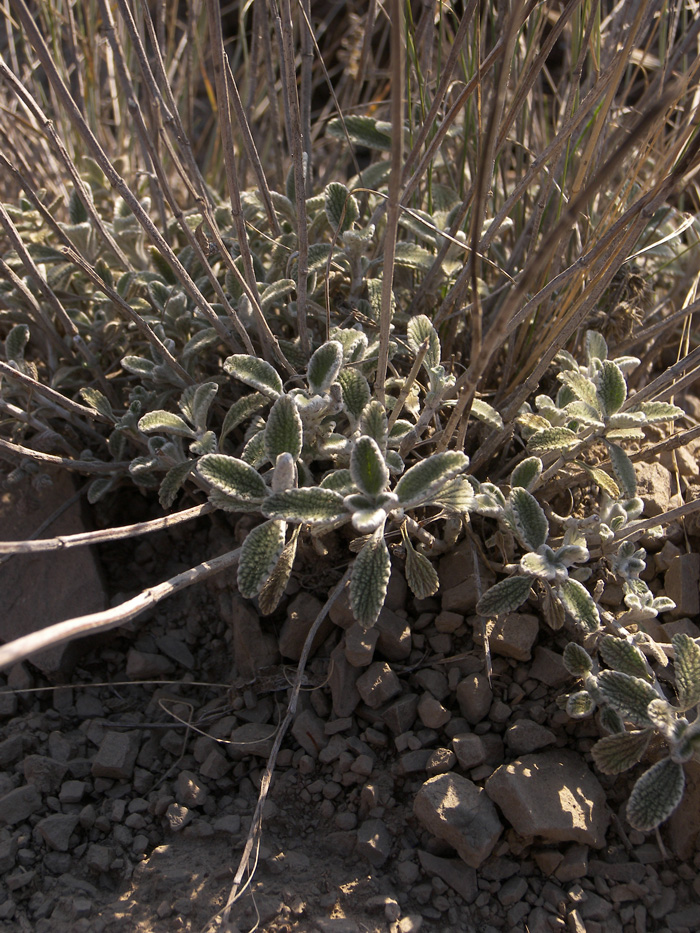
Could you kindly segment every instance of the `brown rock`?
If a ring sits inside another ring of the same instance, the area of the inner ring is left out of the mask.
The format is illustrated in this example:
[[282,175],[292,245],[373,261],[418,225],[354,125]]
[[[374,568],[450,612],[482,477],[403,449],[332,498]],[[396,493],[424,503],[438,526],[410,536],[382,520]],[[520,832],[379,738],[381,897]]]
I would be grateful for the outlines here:
[[[510,613],[495,620],[488,631],[489,646],[492,654],[524,661],[531,660],[531,650],[539,632],[540,623],[536,616],[525,613]],[[480,632],[475,632],[474,641],[478,644],[483,644],[483,639]]]
[[684,860],[692,858],[697,842],[700,838],[700,762],[690,761],[684,765],[686,785],[683,797],[679,805],[672,814],[667,824],[670,847],[677,858]]
[[462,715],[470,725],[474,725],[482,721],[487,715],[493,699],[493,695],[487,675],[479,673],[467,675],[458,685],[456,691],[456,696]]
[[[287,617],[282,627],[279,638],[279,649],[282,656],[294,660],[299,660],[308,634],[323,606],[320,600],[311,594],[301,590],[288,606],[287,611]],[[312,646],[312,653],[317,650],[333,629],[333,622],[326,616],[314,638]]]
[[21,785],[0,798],[0,826],[7,824],[12,825],[22,822],[42,806],[41,796],[34,785]]
[[495,576],[492,570],[480,560],[478,553],[469,540],[465,540],[448,554],[441,558],[438,569],[442,610],[464,614],[473,612],[480,597],[495,581]]
[[220,606],[224,619],[231,625],[233,633],[233,642],[234,664],[239,676],[249,680],[253,679],[260,669],[277,663],[279,658],[276,639],[263,632],[258,615],[248,604],[238,597],[231,598],[228,593],[221,593]]
[[696,616],[700,611],[700,554],[692,552],[681,554],[672,559],[665,574],[664,583],[666,595],[676,603],[676,608],[670,612],[676,617],[689,616]]
[[[7,642],[68,619],[101,611],[107,606],[107,599],[100,575],[99,565],[90,548],[82,547],[35,554],[21,554],[0,565],[0,641]],[[52,484],[38,490],[28,485],[13,485],[11,491],[0,494],[0,526],[2,540],[21,540],[30,538],[45,521],[59,511],[75,493],[73,481],[66,471],[43,469],[52,479]],[[32,656],[32,663],[48,674],[69,670],[80,655],[80,642],[72,641]],[[54,536],[81,533],[89,529],[83,517],[80,501],[76,501],[52,521],[42,536]]]
[[345,718],[352,714],[360,701],[360,696],[355,684],[360,674],[360,670],[349,663],[344,652],[344,644],[342,640],[331,652],[331,670],[329,681],[332,699],[333,713],[337,718]]
[[462,860],[442,858],[418,849],[419,859],[422,867],[427,874],[437,876],[456,891],[466,903],[471,904],[476,899],[478,892],[476,871],[473,867],[466,865]]
[[675,482],[670,472],[657,461],[648,463],[640,462],[635,465],[635,470],[637,481],[637,495],[645,502],[644,517],[653,517],[671,509],[680,504],[679,497],[672,492],[675,486]]
[[547,648],[538,645],[534,653],[534,660],[530,668],[530,676],[552,687],[559,687],[571,680],[571,676],[564,666],[561,655]]
[[110,778],[125,781],[131,778],[139,748],[138,737],[135,733],[125,733],[107,732],[104,737],[99,749],[93,760],[91,772],[94,777]]
[[358,678],[356,686],[363,700],[370,708],[375,709],[387,702],[401,692],[401,685],[397,676],[386,662],[375,662]]
[[573,752],[563,749],[524,756],[514,762],[500,766],[486,782],[486,793],[499,807],[519,835],[538,837],[549,843],[572,841],[598,848],[605,846],[605,833],[610,819],[605,793],[597,779],[580,756]]

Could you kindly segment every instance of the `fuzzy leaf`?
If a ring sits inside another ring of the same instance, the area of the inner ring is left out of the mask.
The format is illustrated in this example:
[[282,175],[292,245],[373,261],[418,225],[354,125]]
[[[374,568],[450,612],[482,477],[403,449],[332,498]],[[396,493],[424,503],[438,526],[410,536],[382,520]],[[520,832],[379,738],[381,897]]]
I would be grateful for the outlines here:
[[678,719],[676,712],[665,699],[658,698],[651,701],[647,707],[647,714],[654,727],[668,740],[672,740],[676,737],[679,727],[682,726],[682,721]]
[[162,508],[167,510],[171,507],[180,489],[187,478],[194,469],[196,463],[195,459],[174,465],[168,471],[161,482],[159,489],[159,501]]
[[249,531],[241,547],[237,575],[238,590],[244,598],[254,598],[271,575],[280,558],[284,547],[285,531],[285,522],[272,520],[265,522]]
[[374,400],[369,403],[363,411],[360,423],[360,434],[368,436],[375,440],[383,454],[386,450],[388,438],[388,421],[385,409],[378,401]]
[[29,328],[26,324],[17,324],[11,328],[5,340],[5,354],[8,360],[17,363],[21,363],[24,359],[24,351],[31,335]]
[[596,388],[592,381],[580,371],[564,371],[557,374],[557,379],[567,386],[579,400],[585,403],[593,409],[599,414],[601,413],[600,406],[596,392]]
[[413,270],[427,272],[432,266],[436,256],[428,250],[416,244],[405,241],[398,241],[395,246],[395,266],[407,268]]
[[340,469],[330,473],[321,480],[320,487],[322,488],[332,490],[337,492],[343,496],[348,495],[354,488],[351,472],[347,469]]
[[138,427],[143,433],[162,432],[179,436],[191,438],[195,438],[196,434],[186,423],[181,417],[173,413],[161,410],[157,410],[148,413],[141,418],[138,423]]
[[225,371],[247,385],[273,398],[277,398],[283,391],[282,380],[274,368],[267,362],[259,358],[243,354],[236,354],[227,358],[223,365]]
[[152,377],[156,369],[156,364],[151,360],[135,356],[125,356],[121,361],[122,367],[131,374],[143,377]]
[[266,517],[281,519],[294,523],[315,524],[338,520],[349,515],[343,504],[343,496],[329,488],[313,487],[304,487],[270,495],[263,504],[262,511]]
[[585,349],[588,362],[591,363],[593,359],[603,361],[607,359],[608,349],[606,342],[601,334],[592,330],[587,330],[585,337]]
[[669,758],[665,758],[654,765],[638,779],[632,790],[627,806],[627,816],[630,823],[634,828],[642,832],[652,831],[668,818],[681,801],[685,785],[685,778],[682,766]]
[[529,576],[512,576],[496,584],[484,593],[476,606],[476,610],[479,615],[486,617],[495,617],[513,611],[521,606],[529,596],[534,577]]
[[620,714],[624,718],[638,726],[645,727],[650,725],[650,721],[647,711],[648,704],[658,696],[655,690],[645,681],[620,672],[609,670],[603,670],[598,677],[598,687],[602,695]]
[[575,692],[567,697],[566,712],[571,718],[578,719],[584,718],[590,715],[595,709],[595,702],[586,690]]
[[569,578],[557,585],[557,593],[566,610],[573,619],[588,631],[596,631],[600,625],[600,616],[596,604],[584,586],[577,580]]
[[489,404],[480,399],[474,398],[472,404],[471,413],[476,419],[481,421],[496,429],[501,429],[503,426],[503,421],[499,412]]
[[474,494],[472,486],[465,477],[459,476],[443,486],[431,499],[431,503],[451,512],[466,514],[474,504]]
[[608,416],[615,414],[622,406],[627,396],[627,388],[624,376],[622,372],[615,362],[608,360],[603,360],[601,368],[597,375],[597,394],[600,406],[604,414]]
[[635,645],[622,638],[606,634],[601,640],[599,647],[600,654],[609,667],[633,677],[638,677],[647,681],[651,681],[651,675],[647,669],[643,653]]
[[288,453],[297,461],[301,453],[303,437],[303,431],[301,417],[292,397],[287,395],[282,395],[274,403],[269,413],[264,432],[265,453],[269,461],[274,464],[279,454]]
[[343,120],[337,119],[332,120],[328,123],[327,130],[328,134],[336,138],[346,141],[346,133],[351,143],[371,149],[375,149],[383,151],[391,151],[392,145],[391,125],[366,116],[346,115]]
[[402,529],[402,535],[406,552],[405,572],[406,582],[417,599],[425,599],[435,594],[439,588],[439,578],[434,566],[424,554],[417,552],[409,538],[404,525]]
[[575,464],[583,469],[591,478],[594,483],[613,500],[617,500],[620,496],[620,491],[617,485],[610,475],[600,468],[592,467],[582,461],[576,460]]
[[628,499],[635,497],[637,488],[636,476],[633,464],[627,455],[618,445],[606,440],[605,442],[615,475],[623,492],[624,496]]
[[253,434],[249,439],[241,452],[241,460],[255,469],[259,468],[266,462],[266,458],[264,441],[265,433],[263,429]]
[[542,472],[542,461],[537,457],[528,457],[515,467],[511,474],[510,481],[511,487],[521,487],[530,491],[536,484]]
[[258,392],[254,392],[239,399],[230,407],[224,419],[220,435],[220,443],[223,443],[224,438],[233,430],[246,420],[253,414],[271,401],[268,396]]
[[387,450],[385,454],[386,463],[391,473],[398,476],[404,473],[405,465],[403,460],[397,451],[393,450]]
[[379,506],[370,505],[366,507],[355,509],[352,513],[352,526],[361,534],[369,534],[385,524],[387,517],[387,513],[386,509]]
[[200,458],[197,464],[197,472],[217,490],[227,496],[231,496],[251,504],[260,503],[267,496],[268,492],[265,482],[253,467],[241,460],[222,454],[209,454]]
[[577,436],[574,432],[567,428],[561,427],[551,427],[543,430],[539,430],[528,440],[527,445],[528,449],[533,453],[537,453],[546,452],[552,450],[564,450],[574,446],[577,442]]
[[600,711],[599,718],[601,727],[611,734],[617,734],[625,731],[624,723],[618,712],[613,707],[605,705]]
[[288,542],[285,546],[274,569],[263,585],[258,595],[258,605],[262,615],[269,615],[274,611],[283,595],[290,577],[296,555],[297,545],[300,529],[298,525],[293,531]]
[[262,292],[260,296],[260,304],[263,312],[279,302],[289,294],[296,289],[296,282],[292,279],[280,279],[267,286]]
[[391,570],[391,564],[388,549],[383,537],[383,526],[380,526],[362,548],[354,562],[350,585],[350,603],[356,619],[363,627],[368,628],[374,624],[384,604]]
[[395,492],[402,506],[407,507],[413,507],[427,502],[444,487],[446,483],[462,472],[468,466],[469,458],[460,451],[447,451],[435,455],[411,467],[402,477],[396,485]]
[[291,453],[287,452],[281,452],[276,458],[270,483],[271,493],[281,493],[297,487],[298,482],[298,472],[295,459]]
[[358,419],[371,399],[371,391],[366,378],[357,370],[353,368],[347,368],[339,371],[338,378],[342,391],[343,403],[346,409],[353,418]]
[[370,437],[362,436],[354,443],[351,455],[350,469],[354,483],[365,495],[374,498],[386,489],[389,481],[389,472],[383,456],[376,442]]
[[525,488],[515,486],[511,491],[509,501],[515,523],[515,529],[522,544],[530,550],[535,551],[547,540],[549,529],[548,521],[543,510],[535,498]]
[[684,416],[685,412],[679,407],[669,403],[663,402],[647,402],[640,405],[641,411],[645,416],[648,423],[653,423],[670,420],[674,420]]
[[440,341],[437,332],[426,315],[417,315],[410,319],[407,326],[407,336],[410,349],[416,355],[426,338],[428,342],[428,348],[422,366],[428,371],[440,364],[441,350]]
[[104,416],[114,421],[115,419],[112,407],[105,395],[96,388],[86,387],[81,389],[79,394],[86,404]]
[[700,702],[700,647],[694,639],[685,634],[680,633],[673,636],[672,643],[675,653],[674,663],[676,688],[679,704],[683,709],[687,709]]
[[[190,398],[185,402],[181,399],[179,407],[185,417],[200,431],[204,431],[206,424],[209,409],[218,391],[218,385],[214,382],[207,382],[194,387]],[[185,393],[182,394],[184,399]]]
[[581,646],[574,642],[570,642],[566,646],[563,653],[563,663],[569,673],[573,676],[579,678],[585,677],[592,669],[592,660],[587,651]]
[[603,774],[619,774],[633,766],[641,759],[647,748],[653,733],[652,729],[629,732],[625,731],[606,736],[601,739],[593,746],[591,753],[597,767]]
[[342,233],[351,228],[359,216],[359,208],[355,198],[343,184],[336,182],[331,182],[324,190],[325,212],[329,222],[334,231]]
[[324,395],[336,379],[343,362],[343,347],[338,341],[327,341],[315,351],[309,362],[307,373],[307,379],[309,387],[312,393],[318,395]]

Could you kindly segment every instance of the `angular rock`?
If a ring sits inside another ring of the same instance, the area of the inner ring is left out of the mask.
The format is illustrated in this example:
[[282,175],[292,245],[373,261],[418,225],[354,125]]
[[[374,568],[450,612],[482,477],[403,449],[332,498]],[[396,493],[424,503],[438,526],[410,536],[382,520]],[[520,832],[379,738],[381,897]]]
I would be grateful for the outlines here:
[[465,539],[453,550],[440,559],[438,569],[440,585],[441,609],[464,614],[473,612],[481,594],[495,582],[495,575],[491,568],[482,562],[475,548],[469,540]]
[[667,824],[669,844],[676,857],[683,860],[691,859],[700,839],[700,762],[690,761],[684,765],[686,785],[683,797],[679,805],[672,814]]
[[506,730],[504,738],[509,750],[517,755],[530,753],[555,743],[556,737],[552,731],[531,720],[523,719],[517,721]]
[[166,634],[156,639],[156,644],[160,652],[186,669],[193,669],[195,665],[195,660],[192,653],[184,642],[173,636]]
[[357,831],[357,853],[367,859],[376,868],[381,867],[386,861],[391,853],[392,843],[392,838],[384,822],[378,819],[371,819],[363,822]]
[[42,838],[48,847],[56,851],[67,852],[69,848],[71,835],[78,823],[78,814],[54,814],[40,821],[36,826],[34,832]]
[[493,699],[493,694],[486,674],[475,673],[467,676],[457,685],[456,696],[462,715],[470,725],[474,725],[482,721],[487,715]]
[[22,757],[24,749],[24,740],[21,734],[16,733],[0,743],[0,769],[6,769],[17,761]]
[[263,632],[257,613],[239,597],[231,597],[227,592],[220,595],[220,605],[222,616],[231,626],[233,634],[233,662],[238,675],[247,680],[252,680],[260,669],[277,663],[279,656],[276,637]]
[[437,700],[430,693],[425,693],[419,700],[417,712],[421,721],[426,728],[433,729],[439,729],[443,726],[450,720],[451,716],[450,712]]
[[174,665],[168,658],[160,654],[149,652],[145,652],[132,648],[128,651],[126,667],[126,676],[132,680],[138,680],[161,677],[174,671]]
[[331,651],[331,658],[332,666],[329,681],[332,699],[333,713],[337,718],[345,718],[352,714],[360,701],[360,696],[355,684],[360,674],[360,670],[349,663],[344,653],[343,641]]
[[354,667],[365,667],[371,664],[379,635],[376,625],[367,630],[357,622],[347,629],[345,640],[345,656],[348,662]]
[[666,595],[676,603],[676,608],[671,612],[675,617],[690,616],[696,616],[700,611],[700,554],[692,552],[681,554],[672,559],[664,578],[664,586]]
[[[492,654],[524,661],[530,660],[532,654],[531,650],[539,632],[540,624],[538,617],[527,613],[510,613],[498,618],[492,625],[488,632],[489,645]],[[474,641],[478,644],[483,644],[483,639],[480,633],[475,632]]]
[[9,792],[0,798],[0,826],[6,825],[15,825],[24,821],[33,813],[40,809],[42,804],[41,795],[34,785],[22,785]]
[[645,517],[653,517],[671,509],[680,504],[678,496],[671,493],[676,485],[671,473],[657,461],[648,463],[642,462],[636,464],[635,469],[637,484],[637,494],[645,503],[644,513]]
[[[19,556],[0,565],[0,642],[7,642],[67,619],[102,611],[108,604],[97,560],[88,546]],[[15,485],[0,495],[0,526],[3,540],[21,540],[30,538],[49,516],[54,516],[75,494],[75,485],[67,471],[55,470],[44,465],[41,470],[51,476],[52,484],[38,489],[28,484]],[[81,652],[80,641],[73,641],[32,655],[32,663],[48,674],[70,670]],[[90,530],[83,518],[80,500],[75,502],[54,517],[49,532],[50,536],[74,534]]]
[[422,850],[418,850],[419,859],[422,867],[427,874],[439,877],[448,885],[456,891],[467,904],[473,903],[478,894],[477,877],[476,870],[459,859],[452,859],[442,858]]
[[409,656],[412,646],[411,630],[406,620],[386,607],[381,610],[375,626],[378,632],[377,648],[385,658],[391,661],[401,661]]
[[494,805],[482,789],[466,778],[450,773],[431,778],[422,785],[414,800],[413,812],[424,827],[432,834],[452,846],[467,865],[477,868],[488,858],[501,834],[503,828]]
[[558,687],[572,680],[571,676],[564,665],[561,655],[547,648],[538,645],[534,652],[534,659],[529,671],[531,677],[542,682],[551,687]]
[[319,754],[328,744],[330,738],[325,734],[324,723],[310,708],[300,712],[296,717],[291,729],[293,735],[304,750],[315,759]]
[[453,768],[456,762],[456,756],[453,750],[442,747],[438,747],[432,751],[426,765],[426,773],[431,776],[448,772]]
[[109,778],[127,782],[131,778],[139,748],[139,739],[136,733],[127,733],[107,732],[103,738],[97,753],[93,760],[91,770],[93,777]]
[[485,787],[486,792],[518,834],[537,837],[549,843],[571,841],[601,849],[605,843],[605,835],[610,818],[605,793],[598,780],[581,757],[573,752],[564,749],[525,756],[509,764],[500,766],[487,781]]
[[67,765],[48,757],[37,755],[29,755],[23,761],[24,773],[27,783],[32,784],[42,793],[55,793],[59,788],[67,770]]
[[[308,634],[323,606],[320,600],[314,595],[301,590],[288,606],[286,619],[282,626],[279,638],[279,650],[283,657],[298,661],[300,657]],[[312,655],[329,635],[333,628],[333,623],[327,616],[319,627],[312,644]]]
[[372,709],[376,709],[396,696],[401,693],[401,685],[398,677],[386,662],[374,662],[357,680],[356,687],[366,705]]
[[242,725],[234,729],[231,734],[231,744],[227,746],[227,751],[232,758],[239,759],[252,755],[258,757],[267,758],[271,752],[276,730],[275,726],[268,723],[257,723],[253,722]]
[[415,721],[419,699],[416,694],[404,694],[390,704],[382,713],[382,720],[394,735],[399,735],[410,730]]
[[452,741],[452,745],[460,767],[465,770],[469,770],[483,764],[486,759],[487,752],[481,737],[472,733],[463,733],[455,736]]
[[207,788],[202,785],[195,774],[190,771],[184,770],[179,773],[176,783],[176,798],[178,802],[188,807],[194,807],[203,805],[208,797],[208,793]]

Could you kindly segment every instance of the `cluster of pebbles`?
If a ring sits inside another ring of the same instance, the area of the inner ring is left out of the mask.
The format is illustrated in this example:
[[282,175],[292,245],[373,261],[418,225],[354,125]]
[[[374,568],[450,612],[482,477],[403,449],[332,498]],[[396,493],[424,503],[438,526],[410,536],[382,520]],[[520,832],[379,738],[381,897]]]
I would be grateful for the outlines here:
[[[264,815],[262,844],[249,892],[233,910],[241,929],[349,933],[463,930],[484,933],[693,933],[700,928],[700,768],[689,766],[686,799],[658,836],[638,834],[625,821],[625,806],[635,772],[612,779],[595,773],[589,752],[600,732],[595,720],[571,721],[555,700],[573,686],[560,660],[568,634],[550,632],[529,612],[509,615],[488,632],[491,658],[488,675],[483,633],[473,611],[477,596],[473,553],[466,543],[440,561],[441,590],[433,600],[413,600],[399,571],[393,572],[386,606],[375,628],[366,633],[355,624],[344,594],[336,601],[318,637],[296,719],[283,745]],[[293,583],[280,612],[266,621],[236,595],[233,579],[225,575],[175,597],[110,639],[88,646],[65,684],[52,688],[37,668],[25,662],[10,671],[0,697],[0,928],[37,933],[198,930],[221,907],[243,848],[263,772],[307,633],[323,602]],[[198,531],[151,536],[121,568],[122,586],[172,574],[198,550],[215,553],[235,544],[235,528],[224,541],[221,526],[201,526]],[[669,541],[655,568],[670,580],[690,574],[685,555]],[[661,626],[666,639],[679,630],[700,634],[691,618],[678,615]],[[481,586],[488,585],[489,568],[481,567]]]

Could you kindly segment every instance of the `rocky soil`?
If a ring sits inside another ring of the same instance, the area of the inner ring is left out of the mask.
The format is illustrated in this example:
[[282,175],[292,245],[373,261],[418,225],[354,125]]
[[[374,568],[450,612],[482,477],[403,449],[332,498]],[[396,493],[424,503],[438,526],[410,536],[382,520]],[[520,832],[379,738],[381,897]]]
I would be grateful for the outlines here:
[[[695,933],[700,927],[700,767],[689,767],[685,800],[657,837],[629,830],[624,811],[629,789],[639,770],[610,779],[595,772],[589,752],[600,732],[595,720],[571,721],[555,700],[572,686],[559,656],[571,633],[549,631],[533,613],[512,614],[490,631],[491,677],[478,618],[473,616],[476,595],[471,547],[466,542],[440,562],[441,591],[431,600],[416,601],[407,590],[397,560],[385,609],[375,629],[365,634],[354,624],[345,599],[336,601],[311,662],[299,714],[284,742],[269,799],[256,872],[233,913],[239,930],[339,933],[459,931],[486,933]],[[200,931],[225,901],[242,851],[261,777],[305,637],[330,587],[344,569],[323,572],[310,560],[274,616],[264,619],[235,593],[235,574],[226,574],[174,597],[128,626],[66,652],[18,665],[0,680],[0,930],[63,933]],[[227,518],[213,517],[178,530],[98,548],[95,567],[102,572],[83,584],[96,604],[121,602],[142,588],[234,546],[244,530]],[[63,568],[51,579],[47,558],[12,558],[0,566],[5,640],[16,630],[10,610],[22,592],[21,618],[37,600],[46,622],[69,616],[75,580],[87,581],[85,565]],[[680,604],[660,621],[663,641],[680,629],[698,637],[700,560],[679,529],[671,529],[649,562],[649,577]],[[651,515],[673,504],[670,473],[658,465],[641,477]],[[113,525],[152,517],[138,493],[125,494],[101,522]],[[12,506],[37,526],[33,509],[53,512],[45,492],[12,489]],[[65,533],[66,513],[42,535]],[[612,605],[620,601],[612,586],[603,598]]]

